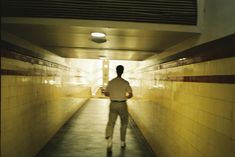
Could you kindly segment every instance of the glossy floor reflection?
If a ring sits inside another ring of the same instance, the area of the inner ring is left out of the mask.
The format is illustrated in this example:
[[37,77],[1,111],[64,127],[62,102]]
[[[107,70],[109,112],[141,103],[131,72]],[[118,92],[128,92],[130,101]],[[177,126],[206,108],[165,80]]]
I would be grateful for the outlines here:
[[125,149],[121,149],[120,144],[119,135],[120,121],[118,118],[115,128],[114,133],[113,146],[112,153],[107,154],[106,149],[106,141],[104,137],[105,131],[105,127],[107,122],[108,116],[108,110],[109,100],[105,99],[90,99],[72,118],[52,139],[42,150],[36,157],[106,157],[104,156],[112,157],[155,157],[150,148],[136,127],[132,120],[130,120],[127,132],[127,139],[126,143],[127,145]]

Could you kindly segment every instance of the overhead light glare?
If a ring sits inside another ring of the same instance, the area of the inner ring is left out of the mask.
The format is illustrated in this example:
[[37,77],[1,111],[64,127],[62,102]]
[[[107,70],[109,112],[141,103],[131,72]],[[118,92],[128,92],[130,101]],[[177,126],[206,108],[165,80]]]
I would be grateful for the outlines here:
[[181,58],[178,60],[183,61],[187,59],[188,58]]
[[104,33],[98,32],[93,32],[92,31],[91,36],[94,37],[102,38],[106,36]]

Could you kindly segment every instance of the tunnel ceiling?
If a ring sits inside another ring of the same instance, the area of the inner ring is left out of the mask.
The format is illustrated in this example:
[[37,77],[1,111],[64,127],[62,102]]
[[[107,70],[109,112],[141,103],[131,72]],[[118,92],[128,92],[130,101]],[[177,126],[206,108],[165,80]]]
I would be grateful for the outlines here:
[[[111,59],[138,60],[143,60],[155,54],[159,53],[176,44],[198,33],[195,29],[197,24],[197,7],[196,0],[151,0],[145,1],[137,0],[133,1],[123,0],[96,0],[92,1],[72,0],[42,0],[38,1],[24,0],[2,0],[2,14],[6,20],[2,21],[2,30],[11,33],[46,49],[62,57],[71,58],[89,58],[96,59],[101,56],[105,56]],[[104,32],[107,36],[107,42],[99,44],[91,41],[90,33],[96,31]]]

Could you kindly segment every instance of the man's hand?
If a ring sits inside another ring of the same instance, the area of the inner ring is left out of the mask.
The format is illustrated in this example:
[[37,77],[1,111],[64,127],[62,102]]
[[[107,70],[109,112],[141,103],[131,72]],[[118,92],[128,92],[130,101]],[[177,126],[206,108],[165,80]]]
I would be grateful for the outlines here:
[[101,93],[103,93],[104,95],[105,89],[103,88],[99,88],[101,89]]
[[130,91],[130,93],[127,93],[126,97],[129,99],[133,97],[133,95]]
[[109,92],[104,92],[105,97],[106,96],[109,96]]

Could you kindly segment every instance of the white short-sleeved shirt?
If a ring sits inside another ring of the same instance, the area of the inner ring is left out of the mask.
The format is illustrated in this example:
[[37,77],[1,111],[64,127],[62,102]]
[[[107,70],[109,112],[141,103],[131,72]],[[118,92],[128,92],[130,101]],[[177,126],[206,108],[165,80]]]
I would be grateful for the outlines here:
[[130,87],[129,82],[123,79],[124,78],[117,77],[115,78],[110,81],[109,82],[105,90],[105,92],[108,92],[109,94],[110,99],[113,100],[122,101],[127,99],[126,95],[127,93],[131,93],[132,92],[132,88]]

